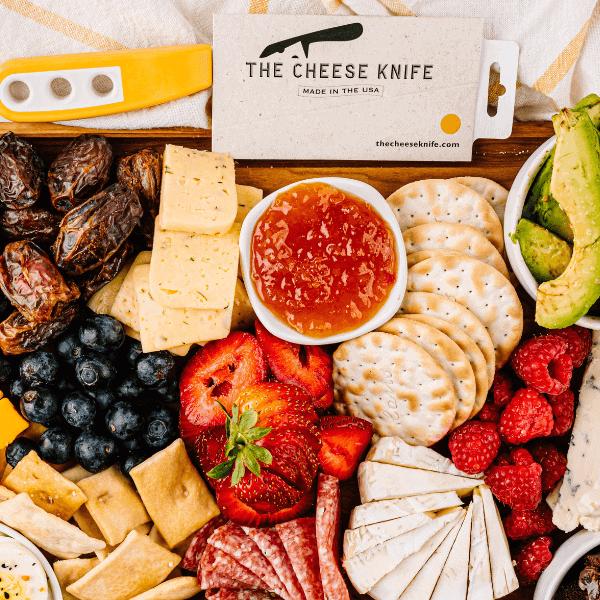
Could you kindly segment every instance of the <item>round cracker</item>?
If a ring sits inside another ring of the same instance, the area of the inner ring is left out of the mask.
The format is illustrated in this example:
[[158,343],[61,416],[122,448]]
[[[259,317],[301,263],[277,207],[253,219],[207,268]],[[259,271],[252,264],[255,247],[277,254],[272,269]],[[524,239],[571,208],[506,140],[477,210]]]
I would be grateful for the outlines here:
[[467,356],[453,340],[434,327],[425,323],[396,316],[377,330],[394,334],[416,343],[426,351],[446,373],[452,382],[456,396],[456,414],[450,430],[452,430],[466,421],[472,412],[476,396],[476,383],[473,370]]
[[523,309],[514,287],[508,279],[495,269],[482,262],[467,256],[448,256],[437,258],[432,258],[417,264],[408,270],[408,290],[430,292],[452,298],[472,312],[486,328],[494,344],[497,368],[502,367],[521,339],[523,327]]
[[[479,231],[472,226],[452,223],[431,223],[411,228],[402,233],[407,255],[426,251],[439,250],[458,252],[465,254],[488,264],[502,273],[505,277],[509,277],[508,269],[501,255],[492,243]],[[413,258],[414,264],[419,261]]]
[[501,223],[494,210],[484,198],[471,189],[452,180],[434,179],[413,182],[402,187],[386,199],[393,210],[402,231],[427,223],[444,222],[470,225],[478,230],[501,252],[503,248],[503,232]]
[[451,179],[471,189],[479,194],[492,206],[499,218],[502,224],[504,223],[504,213],[509,193],[507,189],[490,179],[479,177],[464,176]]
[[372,332],[341,344],[333,354],[334,407],[338,413],[352,415],[372,421],[375,436],[398,436],[411,445],[430,446],[444,437],[452,425],[456,411],[456,397],[450,379],[434,359],[417,344],[396,335],[382,332]]
[[486,400],[488,391],[491,385],[488,381],[487,366],[485,358],[482,352],[472,339],[462,330],[448,322],[440,318],[429,315],[417,314],[404,314],[403,318],[416,320],[431,326],[442,332],[455,342],[465,354],[468,358],[475,376],[476,392],[475,401],[472,411],[468,418],[471,419],[481,410]]

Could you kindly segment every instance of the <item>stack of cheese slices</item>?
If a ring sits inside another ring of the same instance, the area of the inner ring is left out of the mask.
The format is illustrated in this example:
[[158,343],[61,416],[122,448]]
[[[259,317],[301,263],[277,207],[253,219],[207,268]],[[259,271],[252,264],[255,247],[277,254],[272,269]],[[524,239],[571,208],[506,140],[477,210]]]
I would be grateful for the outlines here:
[[[515,590],[518,586],[503,525],[489,488],[483,483],[482,475],[469,475],[458,470],[450,460],[427,448],[411,446],[396,437],[384,437],[375,444],[359,468],[358,479],[362,504],[352,511],[349,527],[344,536],[343,565],[354,587],[361,593],[367,593],[377,600],[491,600],[502,597]],[[464,497],[471,494],[473,498],[467,508],[463,506]]]
[[167,350],[185,356],[192,344],[226,337],[231,329],[243,328],[253,321],[254,315],[242,280],[238,278],[240,224],[252,206],[262,199],[262,190],[235,184],[234,161],[229,155],[198,151],[167,144],[163,158],[160,209],[155,226],[153,250],[141,252],[114,280],[93,296],[88,305],[96,312],[108,313],[126,325],[127,334],[141,341],[144,352]]

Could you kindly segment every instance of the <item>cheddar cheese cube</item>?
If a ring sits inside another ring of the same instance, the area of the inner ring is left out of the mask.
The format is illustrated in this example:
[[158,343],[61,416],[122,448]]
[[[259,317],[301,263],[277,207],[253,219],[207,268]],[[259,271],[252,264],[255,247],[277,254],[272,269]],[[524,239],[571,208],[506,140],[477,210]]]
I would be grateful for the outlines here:
[[4,449],[15,440],[17,436],[28,428],[29,424],[26,420],[21,417],[8,398],[0,398],[0,449]]

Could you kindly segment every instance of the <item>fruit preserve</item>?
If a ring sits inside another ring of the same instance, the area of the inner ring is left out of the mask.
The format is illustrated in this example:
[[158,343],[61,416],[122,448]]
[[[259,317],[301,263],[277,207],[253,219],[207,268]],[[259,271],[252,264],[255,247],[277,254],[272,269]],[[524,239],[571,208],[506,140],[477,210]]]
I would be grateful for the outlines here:
[[269,209],[262,215],[253,232],[251,271],[252,280],[258,295],[268,309],[291,327],[302,334],[318,338],[326,337],[354,329],[371,319],[386,301],[396,280],[397,261],[394,234],[379,214],[362,199],[324,183],[303,183],[279,194]]

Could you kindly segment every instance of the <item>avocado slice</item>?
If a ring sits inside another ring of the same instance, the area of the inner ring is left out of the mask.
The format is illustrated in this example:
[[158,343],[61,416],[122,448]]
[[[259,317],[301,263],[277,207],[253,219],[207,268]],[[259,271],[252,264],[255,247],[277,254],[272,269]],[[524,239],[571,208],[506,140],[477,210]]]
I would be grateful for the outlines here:
[[518,240],[523,258],[530,271],[538,283],[555,279],[563,273],[569,264],[572,253],[571,246],[561,238],[532,221],[522,218],[517,225],[514,237]]
[[570,326],[587,313],[590,308],[600,296],[600,136],[587,112],[564,109],[554,117],[553,121],[558,132],[553,172],[551,180],[550,191],[566,214],[572,226],[574,243],[572,257],[566,270],[556,279],[542,283],[538,289],[536,307],[536,322],[543,327],[554,329]]

